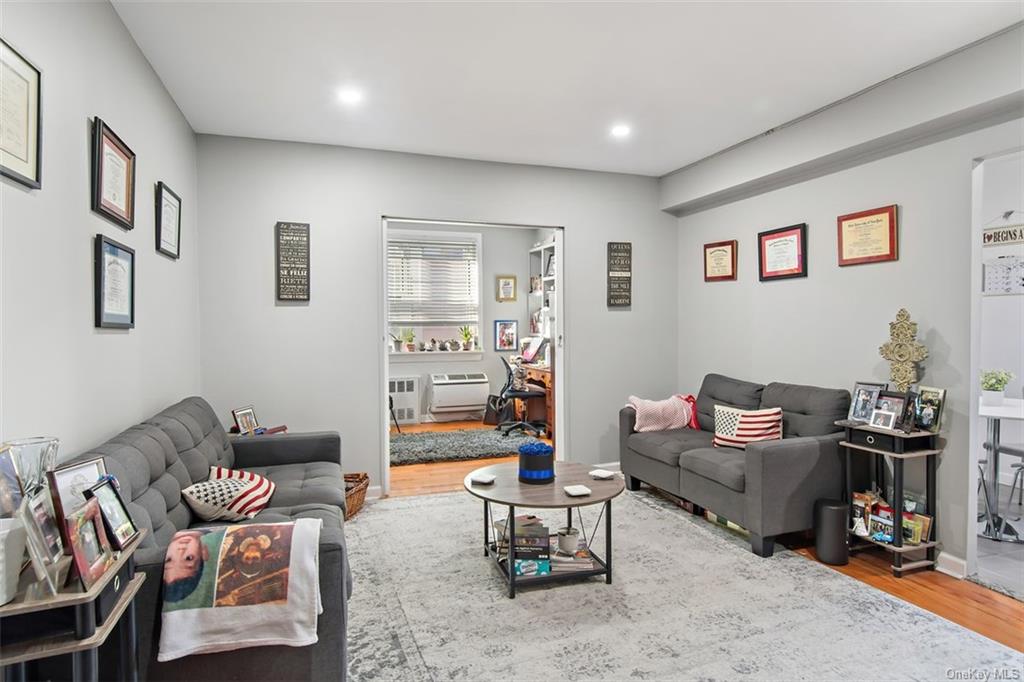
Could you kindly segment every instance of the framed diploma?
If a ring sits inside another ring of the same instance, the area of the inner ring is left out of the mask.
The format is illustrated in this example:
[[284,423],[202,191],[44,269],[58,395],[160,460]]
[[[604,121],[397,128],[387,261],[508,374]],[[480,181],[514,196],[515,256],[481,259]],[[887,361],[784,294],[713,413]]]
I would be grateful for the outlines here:
[[737,247],[739,243],[735,240],[704,244],[704,282],[737,280]]
[[806,223],[781,228],[758,233],[758,245],[759,277],[760,281],[803,277],[807,277],[806,234]]
[[135,164],[135,154],[101,119],[95,117],[93,125],[92,164],[92,210],[124,229],[130,230],[134,228]]
[[898,260],[898,242],[897,205],[890,206],[845,215],[837,217],[838,242],[838,265],[843,266],[884,261]]
[[156,250],[174,259],[179,258],[180,252],[181,214],[181,198],[161,181],[157,183],[155,208],[156,224]]
[[102,328],[129,329],[135,327],[134,318],[135,250],[97,233],[94,244],[95,327]]
[[0,174],[31,189],[41,189],[41,71],[0,37]]

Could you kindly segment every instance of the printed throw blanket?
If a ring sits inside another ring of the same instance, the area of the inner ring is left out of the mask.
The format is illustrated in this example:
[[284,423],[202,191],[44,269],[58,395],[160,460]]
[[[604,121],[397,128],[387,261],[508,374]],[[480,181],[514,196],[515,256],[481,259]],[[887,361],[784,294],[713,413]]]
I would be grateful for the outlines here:
[[177,532],[168,546],[164,565],[162,621],[158,661],[168,661],[188,655],[267,645],[305,646],[317,642],[317,619],[322,610],[318,575],[318,550],[321,521],[312,519],[301,519],[293,523],[255,524],[193,529]]

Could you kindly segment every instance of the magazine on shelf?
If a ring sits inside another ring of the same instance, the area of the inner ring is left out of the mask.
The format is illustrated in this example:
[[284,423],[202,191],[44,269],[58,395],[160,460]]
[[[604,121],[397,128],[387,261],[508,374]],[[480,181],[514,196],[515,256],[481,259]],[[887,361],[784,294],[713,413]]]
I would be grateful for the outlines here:
[[550,540],[550,555],[551,569],[553,573],[559,573],[585,571],[590,571],[596,569],[596,564],[590,551],[583,539],[579,538],[576,552],[571,554],[558,551],[558,536],[553,536]]

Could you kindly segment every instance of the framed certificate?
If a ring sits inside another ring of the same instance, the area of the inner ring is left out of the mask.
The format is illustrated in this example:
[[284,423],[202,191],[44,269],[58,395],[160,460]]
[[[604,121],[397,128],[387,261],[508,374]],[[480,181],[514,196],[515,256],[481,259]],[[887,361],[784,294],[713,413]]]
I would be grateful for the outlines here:
[[155,212],[156,220],[156,250],[174,259],[179,258],[180,250],[181,201],[180,197],[161,181],[157,183]]
[[760,281],[803,277],[807,277],[806,234],[806,223],[799,224],[758,233],[758,245],[759,277]]
[[736,280],[737,258],[737,240],[730,240],[704,244],[704,281],[708,282],[717,281]]
[[97,233],[94,244],[95,327],[102,328],[128,329],[135,327],[134,318],[135,250]]
[[0,39],[0,138],[0,174],[31,189],[41,189],[41,72],[4,40]]
[[134,228],[135,164],[135,154],[101,119],[95,117],[93,125],[92,166],[92,210],[125,229],[130,230]]
[[898,260],[898,244],[897,205],[890,206],[845,215],[837,217],[838,244],[838,265],[844,266],[884,261]]

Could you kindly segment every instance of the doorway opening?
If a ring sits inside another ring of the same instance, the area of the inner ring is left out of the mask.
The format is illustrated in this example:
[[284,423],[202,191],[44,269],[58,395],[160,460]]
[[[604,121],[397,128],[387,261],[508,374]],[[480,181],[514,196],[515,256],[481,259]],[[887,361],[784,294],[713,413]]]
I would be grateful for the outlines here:
[[381,329],[384,343],[381,379],[384,414],[381,469],[382,495],[406,495],[457,490],[468,472],[485,465],[517,460],[519,446],[540,441],[553,447],[559,460],[565,450],[565,376],[563,230],[559,227],[383,217],[382,228]]

